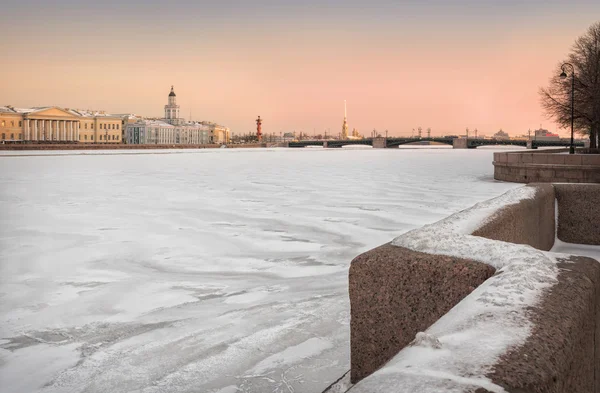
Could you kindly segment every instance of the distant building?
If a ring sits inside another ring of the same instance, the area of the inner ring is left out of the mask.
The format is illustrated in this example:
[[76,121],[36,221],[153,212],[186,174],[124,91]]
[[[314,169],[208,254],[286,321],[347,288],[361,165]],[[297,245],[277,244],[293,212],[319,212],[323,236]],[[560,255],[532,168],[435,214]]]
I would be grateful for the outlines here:
[[107,114],[103,112],[84,110],[69,109],[70,112],[80,117],[79,134],[79,143],[122,143],[122,121],[118,116]]
[[287,133],[283,133],[282,141],[284,142],[288,142],[296,140],[295,132],[285,132]]
[[131,124],[137,122],[137,121],[142,119],[142,117],[134,114],[113,114],[113,116],[118,117],[122,120],[121,121],[122,139],[123,143],[126,143],[126,136],[125,138],[126,128],[127,124]]
[[356,128],[354,128],[352,132],[352,138],[355,139],[363,139],[364,137],[360,134]]
[[224,144],[229,142],[231,139],[230,128],[210,122],[203,121],[198,123],[208,127],[211,137],[212,143]]
[[534,131],[534,139],[537,140],[555,141],[559,141],[561,137],[557,134],[552,133],[545,129],[540,128],[540,129]]
[[510,139],[510,138],[509,134],[505,132],[501,129],[493,135],[493,138],[496,139],[504,140],[505,139]]
[[167,123],[162,120],[141,119],[134,123],[127,124],[126,129],[126,144],[212,144],[209,127],[199,123],[187,123],[184,125],[174,125]]
[[72,143],[76,142],[83,143],[122,143],[122,123],[120,118],[99,111],[77,110],[52,106],[27,108],[15,108],[11,106],[0,107],[0,142],[50,143]]
[[125,137],[126,144],[201,144],[226,143],[230,140],[229,132],[229,128],[214,123],[206,122],[197,122],[187,121],[183,118],[180,118],[180,108],[176,101],[176,96],[173,85],[168,96],[168,104],[164,106],[165,116],[161,119],[132,119],[129,114],[121,120],[126,124]]

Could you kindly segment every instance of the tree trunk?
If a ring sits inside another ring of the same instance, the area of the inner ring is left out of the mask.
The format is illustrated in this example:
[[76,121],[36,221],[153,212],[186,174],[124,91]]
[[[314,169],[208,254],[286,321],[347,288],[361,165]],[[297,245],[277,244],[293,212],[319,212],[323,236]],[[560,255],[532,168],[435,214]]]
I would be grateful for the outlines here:
[[590,133],[590,147],[591,149],[595,149],[598,148],[597,141],[597,137],[600,130],[598,130],[598,128],[595,124],[591,126]]

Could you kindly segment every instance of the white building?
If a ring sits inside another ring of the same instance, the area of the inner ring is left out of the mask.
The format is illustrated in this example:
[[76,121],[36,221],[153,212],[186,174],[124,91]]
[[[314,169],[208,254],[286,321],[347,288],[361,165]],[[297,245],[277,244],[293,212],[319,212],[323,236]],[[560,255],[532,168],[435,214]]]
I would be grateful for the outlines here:
[[174,88],[172,85],[170,93],[168,97],[168,104],[164,108],[165,112],[165,116],[163,120],[165,122],[174,125],[183,125],[185,122],[185,120],[179,117],[180,113],[180,106],[176,104],[176,95],[174,92]]
[[134,123],[127,124],[125,136],[127,144],[213,144],[209,127],[199,123],[189,122],[183,125],[177,125],[170,124],[161,120],[142,119]]
[[[197,122],[189,122],[184,119],[179,117],[180,113],[180,108],[176,101],[173,85],[168,97],[168,104],[164,106],[165,116],[163,119],[140,119],[135,122],[129,123],[125,125],[125,140],[127,144],[201,144],[226,143],[227,139],[217,139],[214,135],[220,135],[216,130],[218,126],[211,123]],[[229,129],[226,129],[228,134]]]

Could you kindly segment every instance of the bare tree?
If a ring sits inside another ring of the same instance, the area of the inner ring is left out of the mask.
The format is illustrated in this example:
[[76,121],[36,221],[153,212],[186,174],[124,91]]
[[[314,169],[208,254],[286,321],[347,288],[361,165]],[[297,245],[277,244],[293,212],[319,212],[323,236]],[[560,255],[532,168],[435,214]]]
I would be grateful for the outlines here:
[[[597,139],[600,132],[600,20],[591,26],[586,33],[576,40],[566,60],[558,65],[548,87],[540,89],[541,103],[547,116],[566,128],[570,127],[571,121],[571,75],[564,79],[560,78],[562,64],[567,62],[572,64],[575,72],[574,87],[574,130],[583,135],[589,135],[591,148],[598,148]],[[569,67],[564,70],[570,72]]]

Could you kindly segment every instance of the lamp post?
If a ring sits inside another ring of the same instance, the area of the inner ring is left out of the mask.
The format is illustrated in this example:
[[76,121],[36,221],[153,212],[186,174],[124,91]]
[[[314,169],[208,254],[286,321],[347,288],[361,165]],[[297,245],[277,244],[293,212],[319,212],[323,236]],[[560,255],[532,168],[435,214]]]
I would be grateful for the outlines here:
[[570,67],[571,71],[572,80],[571,97],[571,136],[570,143],[569,154],[574,154],[574,85],[575,73],[574,66],[569,63],[564,63],[561,67],[562,72],[560,75],[560,79],[566,79],[567,75],[565,71],[566,66]]

